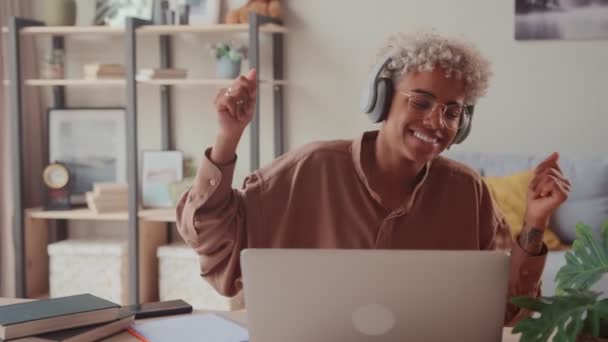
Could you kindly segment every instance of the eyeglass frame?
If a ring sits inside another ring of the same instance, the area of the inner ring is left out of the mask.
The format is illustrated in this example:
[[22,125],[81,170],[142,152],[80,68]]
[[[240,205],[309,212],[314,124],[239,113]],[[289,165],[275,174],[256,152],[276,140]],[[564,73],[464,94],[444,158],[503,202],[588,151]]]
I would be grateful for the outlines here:
[[[443,127],[452,131],[458,131],[466,126],[466,122],[470,121],[471,114],[470,111],[470,106],[462,104],[452,104],[448,105],[443,103],[440,103],[436,100],[427,95],[423,94],[418,94],[416,95],[426,96],[430,98],[435,102],[432,108],[429,112],[424,114],[423,118],[429,117],[437,108],[439,106],[443,106],[444,110],[440,111],[440,121]],[[458,128],[455,129],[449,128],[445,122],[445,114],[449,106],[459,106],[463,109],[462,113],[461,122]],[[409,110],[411,97],[415,95],[402,91],[397,91],[397,93],[407,96],[408,100],[407,105]]]

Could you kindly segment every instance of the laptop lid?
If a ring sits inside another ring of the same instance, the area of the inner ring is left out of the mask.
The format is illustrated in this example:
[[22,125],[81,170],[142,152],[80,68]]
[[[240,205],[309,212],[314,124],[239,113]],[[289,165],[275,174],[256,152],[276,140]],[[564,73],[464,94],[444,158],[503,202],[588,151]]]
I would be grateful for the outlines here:
[[475,342],[501,341],[506,304],[510,257],[505,252],[487,251],[428,251],[394,250],[248,249],[241,253],[245,298],[251,341],[370,341],[443,341],[452,340]]

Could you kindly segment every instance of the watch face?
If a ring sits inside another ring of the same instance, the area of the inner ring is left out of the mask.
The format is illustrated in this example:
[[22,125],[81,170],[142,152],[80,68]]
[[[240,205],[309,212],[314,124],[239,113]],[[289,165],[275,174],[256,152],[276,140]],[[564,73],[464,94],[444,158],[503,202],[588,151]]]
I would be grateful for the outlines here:
[[43,173],[43,178],[45,183],[49,188],[54,189],[59,189],[65,187],[68,183],[70,178],[69,173],[66,167],[60,164],[49,164],[45,169]]

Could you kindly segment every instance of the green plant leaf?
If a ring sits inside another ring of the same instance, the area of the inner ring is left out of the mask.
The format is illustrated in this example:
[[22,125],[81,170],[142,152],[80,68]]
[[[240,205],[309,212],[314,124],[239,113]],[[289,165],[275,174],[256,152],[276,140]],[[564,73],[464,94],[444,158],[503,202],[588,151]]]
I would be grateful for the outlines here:
[[557,293],[562,294],[564,289],[588,289],[598,281],[604,274],[608,272],[608,220],[601,228],[601,242],[594,238],[592,231],[590,227],[581,223],[577,224],[576,229],[577,238],[573,244],[572,250],[567,252],[565,257],[566,263],[558,272],[556,276],[557,286]]
[[[522,320],[515,326],[512,333],[522,333],[520,342],[547,342],[552,335],[554,341],[574,341],[585,326],[586,320],[590,325],[590,329],[594,325],[599,326],[600,314],[608,303],[598,302],[599,293],[586,290],[573,290],[569,289],[564,296],[531,298],[529,297],[516,297],[511,299],[511,303],[538,313],[538,317],[529,317]],[[597,315],[590,315],[590,311],[597,311]],[[589,320],[598,320],[593,322]]]

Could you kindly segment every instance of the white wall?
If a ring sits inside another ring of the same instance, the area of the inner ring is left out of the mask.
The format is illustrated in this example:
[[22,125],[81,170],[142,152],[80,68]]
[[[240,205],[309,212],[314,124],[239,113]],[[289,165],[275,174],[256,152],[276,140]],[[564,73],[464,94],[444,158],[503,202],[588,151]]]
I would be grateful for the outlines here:
[[488,95],[477,105],[472,134],[459,149],[474,151],[509,152],[517,153],[559,151],[565,154],[591,156],[606,155],[608,118],[606,102],[608,73],[608,41],[555,41],[519,42],[514,40],[514,0],[408,0],[354,1],[335,0],[331,1],[288,1],[289,15],[286,21],[290,31],[286,38],[287,74],[290,84],[287,88],[287,128],[288,146],[292,148],[311,140],[353,136],[372,127],[358,109],[359,98],[372,58],[389,33],[435,27],[440,32],[461,35],[473,41],[493,61],[494,75]]

